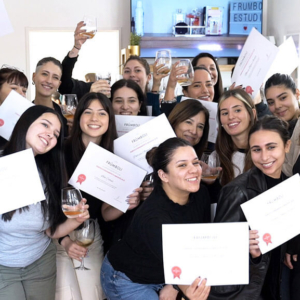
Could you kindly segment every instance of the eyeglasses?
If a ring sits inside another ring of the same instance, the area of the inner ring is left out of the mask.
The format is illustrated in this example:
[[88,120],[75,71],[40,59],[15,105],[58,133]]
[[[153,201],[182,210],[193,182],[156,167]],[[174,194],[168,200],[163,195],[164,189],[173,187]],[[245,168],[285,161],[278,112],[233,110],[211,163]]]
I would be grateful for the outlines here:
[[3,64],[0,69],[4,69],[5,68],[13,70],[16,70],[20,72],[25,73],[24,70],[19,69],[13,66],[7,65],[8,64]]

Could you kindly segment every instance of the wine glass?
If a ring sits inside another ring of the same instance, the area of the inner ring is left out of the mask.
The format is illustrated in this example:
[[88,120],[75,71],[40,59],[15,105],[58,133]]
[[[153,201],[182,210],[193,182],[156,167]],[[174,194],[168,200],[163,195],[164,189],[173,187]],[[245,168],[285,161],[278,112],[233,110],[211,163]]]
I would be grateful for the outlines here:
[[169,74],[171,69],[172,61],[171,56],[171,52],[168,50],[160,50],[156,52],[156,57],[155,61],[157,62],[157,66],[160,65],[164,65],[159,69],[157,71],[157,73],[162,74]]
[[83,206],[80,202],[81,202],[82,196],[79,190],[78,190],[73,187],[66,187],[61,190],[62,212],[69,218],[75,218],[84,211]]
[[[95,221],[92,219],[88,219],[80,226],[75,230],[75,235],[76,241],[75,241],[78,245],[86,248],[90,246],[93,242],[95,237]],[[79,270],[91,270],[84,266],[84,257],[82,257],[81,263],[79,267],[74,268],[74,269]]]
[[64,116],[66,118],[70,120],[73,120],[77,105],[78,105],[77,95],[75,94],[64,94],[62,98],[62,102],[61,109]]
[[94,37],[97,31],[97,18],[94,16],[89,16],[87,15],[83,17],[83,22],[84,20],[85,26],[81,28],[87,31],[83,33],[82,34],[82,35],[91,39]]
[[201,165],[202,169],[202,179],[204,179],[207,181],[213,181],[219,176],[220,168],[220,163],[218,155],[214,152],[212,154],[208,154],[206,153],[202,154],[201,161],[202,161]]
[[194,77],[194,71],[191,63],[189,59],[180,59],[179,64],[178,63],[177,67],[186,67],[186,72],[182,74],[177,76],[178,82],[181,86],[188,86],[192,84]]

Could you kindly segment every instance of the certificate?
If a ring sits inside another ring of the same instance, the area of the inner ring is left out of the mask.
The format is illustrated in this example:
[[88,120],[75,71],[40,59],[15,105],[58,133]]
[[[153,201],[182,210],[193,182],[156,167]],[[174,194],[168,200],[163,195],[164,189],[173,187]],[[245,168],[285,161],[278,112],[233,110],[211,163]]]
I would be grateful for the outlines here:
[[128,161],[145,170],[149,173],[152,173],[152,169],[148,164],[146,158],[146,154],[149,150],[163,142],[168,139],[176,136],[169,122],[164,114],[159,116],[135,129],[120,137],[114,141],[114,153],[119,156]]
[[34,105],[34,104],[29,101],[13,90],[12,90],[7,97],[3,103],[0,107],[0,135],[7,140],[9,140],[13,130],[16,124],[20,117],[24,112],[26,110],[30,107]]
[[77,188],[107,203],[124,212],[128,209],[129,205],[126,201],[128,195],[132,194],[134,190],[140,186],[147,172],[141,169],[110,152],[95,144],[90,142],[83,156],[69,181],[70,184]]
[[153,119],[155,117],[147,116],[131,116],[119,115],[115,115],[116,126],[117,132],[118,137],[119,137],[138,127],[147,122]]
[[287,40],[278,47],[278,53],[272,65],[271,66],[265,79],[265,81],[269,78],[276,73],[287,74],[291,75],[290,74],[298,67],[299,63],[299,59],[296,47],[292,37],[289,37]]
[[217,138],[218,130],[217,116],[218,104],[214,102],[200,100],[186,97],[182,97],[181,100],[181,102],[189,99],[193,99],[193,100],[201,102],[202,105],[208,110],[209,114],[209,128],[208,141],[212,143],[215,143]]
[[2,214],[40,201],[45,200],[45,196],[35,161],[32,149],[26,149],[28,150],[21,151],[14,154],[8,155],[0,158],[0,185],[1,197],[0,214]]
[[254,98],[258,92],[278,52],[279,51],[277,47],[262,35],[253,27],[246,41],[236,64],[232,78],[232,82],[235,82],[235,86],[242,85],[246,92]]
[[258,230],[260,251],[264,254],[286,242],[300,233],[300,221],[299,223],[300,209],[299,193],[300,179],[299,174],[297,174],[283,182],[245,203],[241,205],[243,211],[252,230]]
[[207,285],[213,286],[219,285],[249,284],[249,232],[248,223],[226,223],[192,224],[168,225],[162,225],[163,239],[163,253],[165,284],[189,285],[198,277],[207,278]]

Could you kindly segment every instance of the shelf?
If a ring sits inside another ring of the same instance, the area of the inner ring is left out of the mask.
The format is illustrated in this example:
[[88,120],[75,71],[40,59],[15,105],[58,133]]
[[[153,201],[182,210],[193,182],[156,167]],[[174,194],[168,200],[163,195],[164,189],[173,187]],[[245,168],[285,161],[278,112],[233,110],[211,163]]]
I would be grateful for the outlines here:
[[185,36],[176,37],[171,34],[145,34],[141,40],[141,49],[160,48],[177,48],[185,49],[183,48],[192,49],[190,48],[198,49],[202,48],[208,51],[211,49],[218,51],[218,46],[221,51],[224,49],[228,49],[241,50],[248,36],[240,35],[230,35],[212,36],[194,37],[189,35]]

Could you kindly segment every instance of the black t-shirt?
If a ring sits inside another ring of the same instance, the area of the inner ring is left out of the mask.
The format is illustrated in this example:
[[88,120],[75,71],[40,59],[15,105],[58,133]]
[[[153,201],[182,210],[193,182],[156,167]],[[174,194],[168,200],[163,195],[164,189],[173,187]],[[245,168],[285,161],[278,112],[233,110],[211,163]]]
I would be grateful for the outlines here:
[[190,194],[189,201],[186,205],[179,205],[168,198],[162,187],[158,186],[153,191],[149,197],[137,211],[123,239],[113,246],[108,253],[108,258],[114,269],[124,273],[134,282],[145,284],[160,284],[165,282],[164,277],[162,243],[162,224],[210,223],[210,201],[208,193],[205,187],[202,185],[198,192]]

